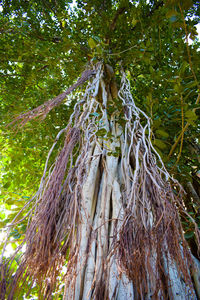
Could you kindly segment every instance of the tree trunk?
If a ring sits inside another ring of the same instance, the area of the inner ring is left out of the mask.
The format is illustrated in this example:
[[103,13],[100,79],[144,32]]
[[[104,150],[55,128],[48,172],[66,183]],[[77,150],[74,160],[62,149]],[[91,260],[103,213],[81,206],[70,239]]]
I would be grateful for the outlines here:
[[[199,262],[192,257],[183,233],[178,210],[194,221],[184,208],[181,201],[182,187],[168,173],[159,155],[151,144],[151,135],[150,120],[146,114],[137,107],[131,94],[129,81],[123,71],[119,92],[116,85],[113,69],[109,65],[96,64],[96,76],[87,87],[85,93],[77,103],[66,128],[60,131],[48,155],[44,172],[38,192],[32,200],[37,199],[30,211],[33,217],[28,225],[25,238],[26,250],[22,257],[21,263],[10,285],[10,293],[7,299],[12,300],[20,281],[24,282],[29,278],[41,286],[39,298],[51,299],[58,277],[67,256],[64,299],[84,300],[89,299],[117,299],[121,300],[138,299],[197,299],[200,295],[200,273]],[[62,132],[66,132],[64,144],[54,164],[47,170],[49,158]],[[197,244],[199,244],[200,237],[198,229],[194,222]]]
[[[122,82],[118,100],[116,97],[116,84],[113,78],[112,69],[106,65],[104,72],[104,77],[100,77],[100,81],[95,100],[101,109],[102,117],[98,125],[104,134],[91,143],[85,164],[86,176],[82,188],[82,193],[80,209],[80,221],[77,226],[76,246],[77,250],[74,270],[67,272],[64,299],[117,299],[121,300],[136,299],[196,299],[199,295],[199,264],[196,260],[193,264],[183,236],[175,202],[176,201],[168,181],[169,176],[162,163],[159,156],[157,166],[148,130],[150,130],[148,117],[135,106],[126,81]],[[110,104],[114,106],[119,99],[123,102],[122,112],[116,111],[109,113]],[[126,121],[125,126],[120,125],[120,117]],[[146,120],[146,124],[142,126],[141,122]],[[190,269],[193,273],[193,279],[191,274]]]
[[[87,178],[83,186],[83,194],[81,206],[81,219],[79,233],[80,231],[79,242],[79,251],[77,260],[75,284],[69,289],[69,283],[66,284],[65,299],[69,299],[71,297],[75,299],[91,299],[95,289],[95,299],[124,299],[129,299],[133,298],[133,284],[128,279],[126,275],[120,276],[118,270],[115,258],[112,256],[113,238],[116,228],[120,223],[123,218],[123,212],[122,199],[120,187],[122,186],[122,175],[120,169],[120,161],[119,157],[104,155],[101,154],[105,148],[111,152],[115,152],[116,147],[119,147],[119,142],[115,142],[111,143],[107,141],[98,140],[100,145],[92,145],[91,158],[88,163],[88,171]],[[112,136],[116,136],[121,133],[116,128],[114,122],[110,122]],[[109,130],[108,126],[106,129]]]

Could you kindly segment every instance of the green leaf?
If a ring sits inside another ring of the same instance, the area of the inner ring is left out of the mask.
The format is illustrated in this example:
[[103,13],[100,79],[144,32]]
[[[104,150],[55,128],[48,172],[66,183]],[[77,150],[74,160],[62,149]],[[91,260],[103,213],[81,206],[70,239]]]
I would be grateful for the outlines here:
[[98,130],[96,133],[97,136],[103,137],[108,134],[107,133],[106,129],[102,128],[103,129]]
[[168,138],[169,136],[169,135],[166,131],[159,129],[160,130],[156,130],[156,134],[159,136],[164,138]]
[[96,47],[96,43],[94,39],[90,37],[88,41],[88,44],[91,49],[94,49]]
[[183,88],[180,84],[175,84],[174,86],[174,90],[179,94],[182,92]]
[[193,121],[197,120],[198,117],[197,116],[195,112],[191,110],[189,110],[185,113],[185,117],[189,120],[187,121]]
[[10,186],[10,184],[12,183],[8,182],[2,187],[6,189]]
[[186,89],[184,90],[188,89],[192,89],[190,88],[197,86],[197,82],[196,81],[192,81],[188,83],[187,83],[184,88]]
[[186,239],[189,239],[193,237],[194,236],[194,232],[193,231],[189,231],[191,232],[185,233],[185,235],[184,235]]
[[171,18],[177,15],[177,12],[174,10],[168,10],[166,14],[166,17],[170,19]]
[[10,205],[14,205],[16,200],[10,197],[6,200],[6,204]]
[[184,221],[181,221],[182,224],[186,226],[188,226],[188,223]]
[[189,63],[186,61],[184,61],[181,65],[179,70],[179,74],[181,77],[184,73],[187,67],[189,67]]
[[63,29],[65,26],[66,22],[67,21],[63,20],[61,22]]
[[161,140],[159,139],[155,139],[153,143],[153,144],[159,148],[161,150],[162,150],[166,149],[167,145]]
[[159,128],[162,122],[160,118],[159,118],[155,120],[153,120],[153,127],[155,128]]
[[132,24],[134,27],[137,23],[139,21],[135,19],[135,18],[134,16],[132,20]]

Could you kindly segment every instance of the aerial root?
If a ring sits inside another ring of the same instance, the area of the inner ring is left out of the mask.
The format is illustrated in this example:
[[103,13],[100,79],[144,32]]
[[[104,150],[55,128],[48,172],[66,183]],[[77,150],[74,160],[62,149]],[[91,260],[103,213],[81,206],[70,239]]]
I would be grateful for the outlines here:
[[45,119],[48,113],[54,108],[60,105],[66,97],[67,95],[71,94],[74,90],[96,74],[96,70],[87,70],[82,73],[81,77],[77,80],[77,82],[70,87],[64,92],[52,99],[47,101],[43,104],[32,110],[21,114],[12,121],[9,125],[13,125],[17,123],[17,126],[22,127],[29,121],[34,119],[37,118]]
[[[32,283],[36,282],[41,285],[41,295],[48,299],[55,288],[57,279],[67,258],[67,270],[65,276],[65,299],[89,295],[97,300],[97,295],[111,299],[115,294],[127,298],[124,283],[128,284],[129,296],[138,298],[151,297],[158,299],[168,297],[170,293],[170,283],[175,273],[174,269],[178,270],[178,274],[184,277],[185,281],[181,286],[195,294],[192,284],[189,268],[192,264],[192,259],[185,240],[178,214],[178,208],[187,215],[181,201],[183,191],[180,185],[170,176],[165,167],[160,156],[153,147],[151,140],[150,118],[136,106],[130,91],[130,84],[123,72],[120,89],[118,95],[123,107],[125,123],[124,127],[118,125],[116,120],[120,117],[117,111],[109,115],[106,107],[109,97],[109,91],[104,82],[103,65],[96,65],[95,76],[86,88],[85,93],[75,106],[67,126],[58,134],[58,138],[65,132],[65,140],[54,164],[48,168],[49,158],[57,141],[53,145],[48,156],[43,177],[35,200],[34,210],[25,236],[26,250],[22,257],[20,266],[14,277],[12,295],[20,281],[26,280],[28,276]],[[108,133],[109,137],[100,135],[102,129]],[[111,277],[115,278],[113,285],[109,282]],[[102,103],[98,100],[101,91],[101,97]],[[24,123],[28,120],[25,115]],[[39,111],[33,113],[38,116]],[[175,188],[177,196],[173,193]],[[198,228],[196,232],[199,239]]]

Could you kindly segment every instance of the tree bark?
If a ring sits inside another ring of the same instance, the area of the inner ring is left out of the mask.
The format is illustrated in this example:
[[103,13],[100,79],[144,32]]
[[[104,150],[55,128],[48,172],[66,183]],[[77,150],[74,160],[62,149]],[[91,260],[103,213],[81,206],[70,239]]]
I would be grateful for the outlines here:
[[[34,197],[35,203],[30,210],[32,217],[26,231],[26,248],[18,268],[8,287],[8,299],[12,300],[16,292],[20,290],[20,283],[30,278],[31,286],[36,282],[40,285],[39,299],[51,299],[64,262],[67,256],[64,299],[84,300],[88,299],[103,300],[176,299],[197,299],[200,295],[200,272],[199,261],[193,257],[185,240],[179,217],[178,208],[194,223],[197,244],[199,244],[200,236],[197,226],[182,204],[182,187],[168,173],[159,155],[151,144],[151,135],[150,120],[146,114],[136,106],[130,90],[130,84],[123,71],[119,92],[111,66],[98,63],[94,71],[95,76],[86,88],[85,94],[76,104],[67,126],[60,131],[48,155],[39,189]],[[59,153],[54,164],[48,169],[49,158],[60,136],[65,132],[63,147]],[[5,289],[2,284],[0,292],[5,294]],[[2,277],[5,276],[6,271],[2,268]]]
[[[66,280],[64,299],[84,300],[89,299],[114,299],[118,300],[139,299],[197,299],[199,295],[199,278],[200,270],[198,261],[193,258],[194,266],[189,259],[183,263],[188,270],[192,269],[188,273],[178,266],[180,260],[184,259],[185,251],[181,245],[181,236],[177,245],[181,257],[176,258],[169,246],[167,239],[163,242],[161,252],[157,249],[158,245],[151,243],[146,245],[146,249],[141,249],[145,255],[143,264],[145,279],[138,282],[130,272],[141,274],[136,261],[136,267],[134,271],[134,260],[132,270],[119,261],[119,253],[124,251],[115,241],[120,241],[122,229],[129,221],[127,213],[129,206],[128,200],[136,202],[130,206],[136,215],[140,209],[144,209],[144,213],[140,215],[141,224],[147,224],[142,230],[152,233],[153,228],[163,222],[162,215],[156,216],[155,208],[148,199],[154,200],[154,188],[148,188],[148,181],[150,186],[154,179],[152,173],[148,176],[148,166],[144,167],[145,161],[143,155],[145,156],[143,141],[135,136],[128,133],[128,126],[137,126],[137,115],[135,116],[136,120],[123,128],[118,122],[121,116],[116,110],[110,117],[107,106],[115,102],[116,86],[111,69],[107,67],[105,78],[101,78],[96,99],[100,104],[103,116],[100,123],[100,129],[104,128],[108,134],[104,137],[100,137],[92,143],[86,164],[86,178],[82,188],[81,211],[80,223],[78,225],[78,251],[75,269],[73,276],[67,275]],[[144,197],[148,203],[145,208],[140,208],[142,199],[134,198],[134,184],[138,185],[136,178],[140,172],[144,172],[142,179],[147,181],[138,183],[145,186],[142,196],[139,192],[138,197]],[[124,105],[125,116],[129,117],[130,107]],[[133,241],[129,239],[126,251],[131,250]],[[145,130],[136,130],[133,134],[145,135]],[[123,195],[130,191],[128,199]],[[159,185],[155,178],[154,186]],[[147,209],[149,214],[144,214]],[[165,205],[161,201],[161,207]],[[118,154],[117,149],[121,149]]]

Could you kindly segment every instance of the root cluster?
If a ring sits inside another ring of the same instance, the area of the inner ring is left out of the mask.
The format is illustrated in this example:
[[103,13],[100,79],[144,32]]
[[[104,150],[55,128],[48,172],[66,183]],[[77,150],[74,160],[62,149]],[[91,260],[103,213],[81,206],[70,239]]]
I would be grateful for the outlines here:
[[[165,299],[174,293],[171,281],[175,273],[185,279],[181,286],[187,293],[194,291],[190,273],[192,262],[190,252],[185,241],[179,217],[179,212],[187,214],[181,202],[182,188],[167,172],[161,158],[152,145],[151,136],[150,120],[147,115],[136,106],[130,91],[130,84],[123,71],[118,97],[123,110],[119,113],[118,109],[109,112],[109,106],[115,106],[113,76],[105,77],[113,71],[99,63],[92,72],[96,74],[87,87],[84,94],[76,104],[68,124],[58,135],[48,155],[44,172],[38,192],[30,203],[29,219],[25,239],[26,249],[21,258],[21,263],[10,285],[8,299],[13,299],[13,295],[25,281],[29,280],[33,286],[35,282],[41,286],[41,298],[49,298],[58,286],[58,277],[65,262],[67,270],[64,278],[66,287],[65,292],[66,299],[73,298],[79,293],[79,298],[102,299],[117,299],[117,295],[122,294],[122,284],[129,287],[128,299],[143,299],[152,297],[156,299]],[[64,144],[54,164],[49,167],[49,159],[59,138],[64,134]],[[34,110],[35,116],[48,112],[51,108],[51,102],[49,108],[46,104],[45,110]],[[32,113],[28,114],[22,122],[27,122]],[[118,124],[120,119],[124,120],[124,126]],[[199,242],[199,233],[196,227],[196,235]]]

